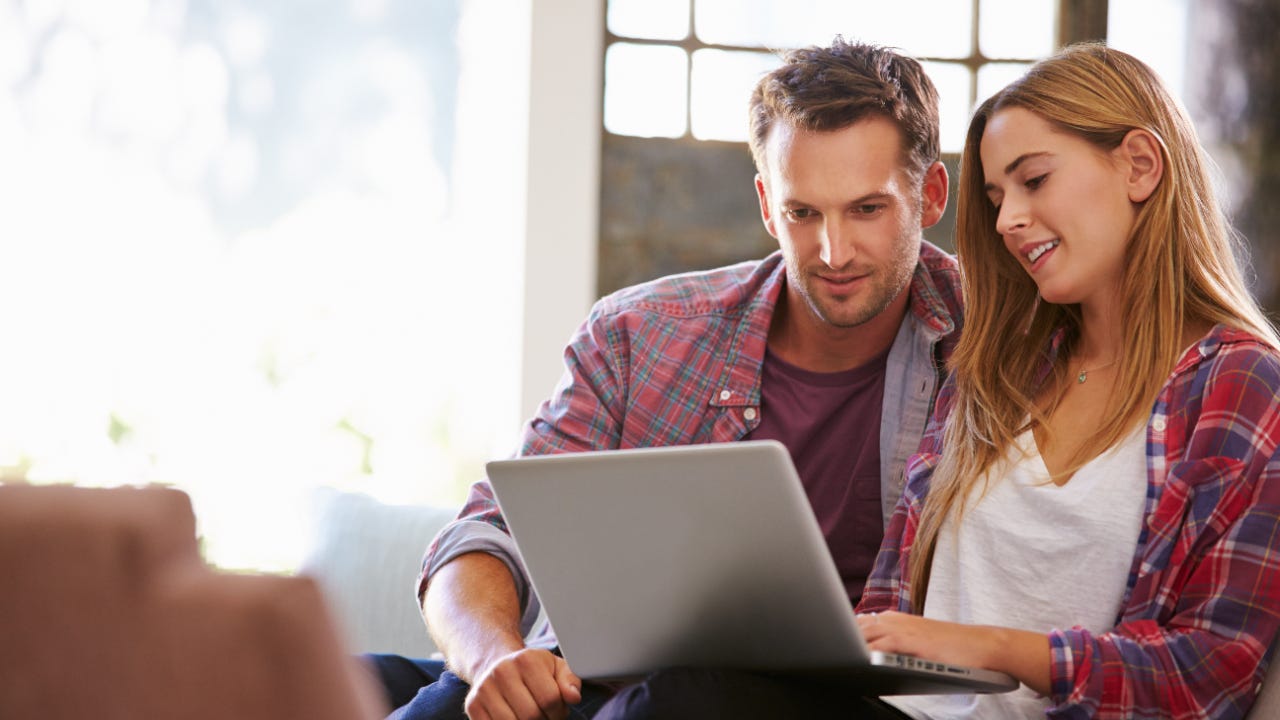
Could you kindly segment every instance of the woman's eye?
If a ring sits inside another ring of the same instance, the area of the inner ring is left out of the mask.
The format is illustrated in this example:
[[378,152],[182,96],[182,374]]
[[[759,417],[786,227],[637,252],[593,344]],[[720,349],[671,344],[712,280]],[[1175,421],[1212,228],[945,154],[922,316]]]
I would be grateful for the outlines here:
[[1026,181],[1025,185],[1029,190],[1034,190],[1040,187],[1047,179],[1049,173],[1046,173],[1032,178]]

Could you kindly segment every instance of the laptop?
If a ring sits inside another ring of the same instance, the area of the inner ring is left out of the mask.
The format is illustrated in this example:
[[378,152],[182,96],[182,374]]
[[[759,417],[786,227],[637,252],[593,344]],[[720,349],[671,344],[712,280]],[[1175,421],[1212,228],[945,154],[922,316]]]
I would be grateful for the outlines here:
[[597,680],[631,680],[665,667],[712,667],[781,673],[838,674],[870,694],[990,693],[1013,690],[1019,683],[1007,674],[870,651],[859,630],[848,597],[787,450],[777,441],[766,440],[527,457],[488,462],[489,480],[568,664],[580,677]]

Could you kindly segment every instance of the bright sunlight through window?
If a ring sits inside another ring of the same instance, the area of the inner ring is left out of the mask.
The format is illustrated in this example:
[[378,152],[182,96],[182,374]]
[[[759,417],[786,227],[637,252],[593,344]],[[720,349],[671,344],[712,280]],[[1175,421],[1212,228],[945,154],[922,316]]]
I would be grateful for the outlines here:
[[107,485],[155,482],[177,485],[192,494],[208,559],[229,568],[289,569],[299,560],[312,490],[321,485],[369,493],[386,501],[456,504],[487,458],[510,451],[516,434],[522,169],[494,172],[524,155],[523,99],[516,89],[499,98],[487,85],[527,53],[527,27],[484,20],[487,0],[451,3],[327,0],[304,4],[209,0],[0,0],[0,260],[7,272],[0,293],[6,348],[0,361],[0,471],[3,479]]

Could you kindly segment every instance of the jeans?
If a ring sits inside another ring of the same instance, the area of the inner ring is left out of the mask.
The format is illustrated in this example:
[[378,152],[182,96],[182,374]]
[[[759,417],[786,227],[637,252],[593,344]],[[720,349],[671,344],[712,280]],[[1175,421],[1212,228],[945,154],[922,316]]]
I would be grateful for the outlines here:
[[[464,703],[471,686],[445,667],[443,661],[411,659],[396,655],[368,654],[362,656],[376,671],[393,711],[386,720],[465,720]],[[582,701],[570,708],[569,719],[574,720],[589,720],[611,695],[612,689],[586,681],[582,688]]]

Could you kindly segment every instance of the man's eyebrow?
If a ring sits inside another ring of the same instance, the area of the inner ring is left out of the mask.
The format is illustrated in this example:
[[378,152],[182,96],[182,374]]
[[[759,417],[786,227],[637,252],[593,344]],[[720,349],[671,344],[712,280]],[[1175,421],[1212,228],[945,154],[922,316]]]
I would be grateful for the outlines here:
[[[886,190],[876,190],[846,201],[845,204],[850,206],[855,205],[862,204],[893,197],[893,193]],[[789,197],[781,200],[780,204],[784,206],[791,205],[809,205],[809,203],[794,197]]]
[[[1025,161],[1033,158],[1050,155],[1050,153],[1045,151],[1025,153],[1017,157],[1004,168],[1004,175],[1010,175]],[[997,189],[993,183],[987,182],[984,186],[984,190],[988,193]]]
[[884,190],[876,190],[853,199],[849,201],[848,205],[857,205],[869,203],[869,202],[893,197],[892,193]]

